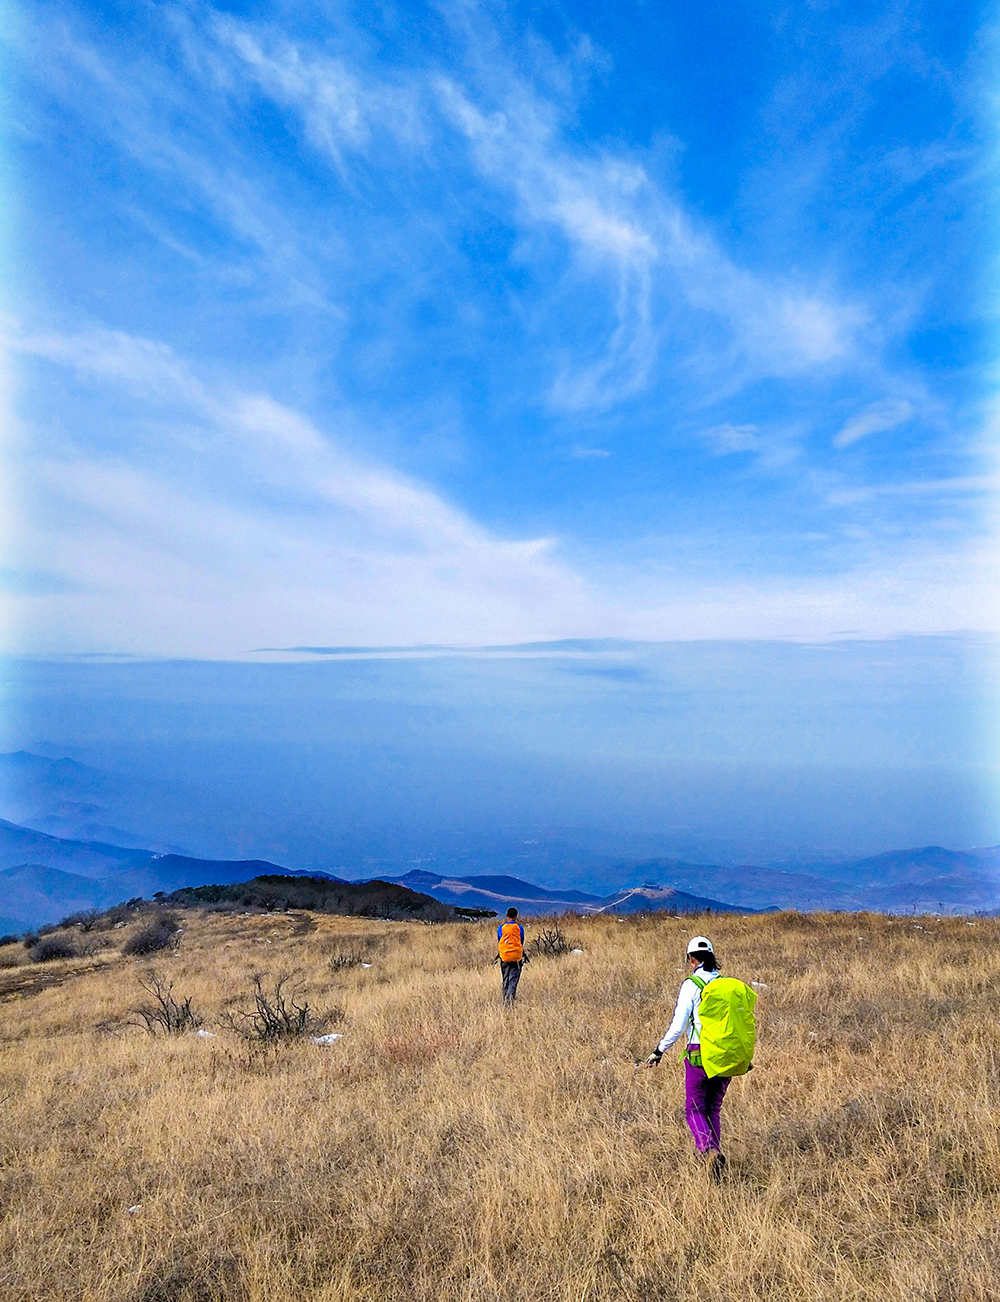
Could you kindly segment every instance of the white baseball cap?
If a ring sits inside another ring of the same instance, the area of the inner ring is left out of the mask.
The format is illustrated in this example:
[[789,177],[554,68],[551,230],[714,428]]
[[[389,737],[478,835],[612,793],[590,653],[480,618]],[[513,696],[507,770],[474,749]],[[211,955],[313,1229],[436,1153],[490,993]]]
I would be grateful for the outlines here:
[[695,936],[689,941],[686,952],[688,956],[696,954],[711,953],[715,953],[711,942],[707,937],[701,936]]

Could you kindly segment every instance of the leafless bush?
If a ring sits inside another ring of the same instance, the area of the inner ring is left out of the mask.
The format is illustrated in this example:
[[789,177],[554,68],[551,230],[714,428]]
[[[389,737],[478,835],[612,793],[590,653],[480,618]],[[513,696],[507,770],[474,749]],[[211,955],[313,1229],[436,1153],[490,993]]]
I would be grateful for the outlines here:
[[150,970],[138,979],[138,984],[150,997],[150,1001],[134,1006],[130,1011],[134,1018],[132,1025],[141,1026],[151,1035],[162,1033],[177,1034],[196,1029],[202,1025],[203,1019],[191,1008],[191,996],[179,1001],[172,995],[173,985],[168,985],[154,970]]
[[544,929],[526,946],[526,950],[530,956],[549,957],[559,957],[571,952],[573,948],[573,942],[568,939],[562,931],[557,921],[553,927]]
[[83,957],[91,957],[111,947],[111,941],[103,937],[90,935],[80,945],[80,952]]
[[307,1001],[298,1002],[297,996],[299,992],[292,983],[292,974],[280,974],[275,978],[273,988],[265,989],[262,974],[253,974],[252,1008],[235,1010],[224,1014],[220,1020],[223,1025],[250,1042],[271,1045],[308,1035],[318,1034],[343,1017],[343,1010],[337,1007],[320,1014],[312,1009]]
[[132,936],[123,947],[122,954],[128,956],[141,956],[164,949],[172,944],[179,927],[178,919],[172,914],[161,914]]
[[135,907],[124,904],[119,904],[106,911],[101,917],[101,928],[107,930],[114,929],[125,925],[135,917]]
[[320,943],[323,953],[334,958],[343,953],[356,952],[363,955],[362,961],[368,962],[387,953],[390,942],[396,944],[402,940],[402,935],[395,933],[387,935],[383,933],[366,934],[362,932],[339,932],[332,936],[324,938]]
[[75,958],[80,956],[80,950],[66,937],[51,935],[40,939],[30,948],[29,955],[33,962],[39,963],[62,959]]
[[329,967],[333,973],[343,970],[357,967],[371,962],[367,952],[360,948],[338,950],[329,960]]
[[17,942],[19,938],[16,934],[7,934],[0,937],[0,947],[8,946]]
[[59,925],[65,928],[76,926],[81,932],[88,933],[96,929],[102,921],[103,915],[97,908],[91,908],[74,913],[65,917]]

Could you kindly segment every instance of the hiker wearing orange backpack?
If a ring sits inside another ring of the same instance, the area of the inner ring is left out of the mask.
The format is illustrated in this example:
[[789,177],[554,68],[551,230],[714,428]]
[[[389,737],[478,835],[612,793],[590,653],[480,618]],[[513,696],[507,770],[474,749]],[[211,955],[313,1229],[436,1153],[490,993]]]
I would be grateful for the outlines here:
[[524,951],[524,927],[517,921],[518,913],[516,906],[507,909],[506,920],[497,928],[498,956],[501,970],[503,1003],[510,1005],[514,1002],[523,963],[529,961]]
[[720,1113],[731,1078],[751,1070],[756,1033],[754,1011],[757,994],[740,980],[722,977],[713,947],[708,937],[696,936],[687,945],[687,958],[692,970],[682,983],[671,1024],[644,1066],[656,1067],[665,1052],[686,1032],[689,1040],[685,1053],[686,1119],[698,1153],[706,1158],[713,1179],[720,1182],[727,1159],[721,1151]]

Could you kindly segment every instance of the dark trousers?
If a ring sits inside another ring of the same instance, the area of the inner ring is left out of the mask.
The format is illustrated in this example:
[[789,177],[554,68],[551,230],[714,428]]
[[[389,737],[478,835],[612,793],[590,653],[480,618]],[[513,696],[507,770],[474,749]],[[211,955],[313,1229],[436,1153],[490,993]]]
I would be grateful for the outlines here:
[[502,981],[502,996],[505,1003],[513,1003],[515,998],[522,967],[522,961],[513,962],[501,961],[500,965]]

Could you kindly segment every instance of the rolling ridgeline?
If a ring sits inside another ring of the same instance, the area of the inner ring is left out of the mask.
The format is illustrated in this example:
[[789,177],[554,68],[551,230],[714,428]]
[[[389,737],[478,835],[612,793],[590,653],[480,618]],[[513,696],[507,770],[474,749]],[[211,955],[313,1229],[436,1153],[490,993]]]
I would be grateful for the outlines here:
[[[1000,847],[956,851],[931,845],[859,859],[755,864],[693,862],[679,857],[614,855],[600,838],[583,834],[501,840],[464,847],[455,839],[431,856],[367,859],[357,856],[347,868],[334,861],[326,868],[293,869],[265,859],[195,858],[173,843],[122,828],[109,808],[125,815],[120,777],[66,759],[50,760],[24,751],[0,756],[4,820],[0,820],[0,934],[19,933],[73,913],[194,887],[239,885],[263,876],[296,876],[343,883],[342,906],[350,911],[353,886],[373,880],[415,895],[395,894],[391,908],[429,909],[428,898],[446,907],[502,913],[512,903],[525,915],[668,910],[683,912],[780,909],[965,913],[1000,910]],[[159,795],[151,788],[132,812],[152,816]],[[577,883],[584,888],[543,887],[530,880],[536,874],[544,880]]]
[[0,820],[0,933],[20,933],[87,909],[103,909],[133,898],[150,898],[193,887],[238,885],[262,877],[297,877],[339,884],[345,912],[358,912],[349,899],[365,881],[383,883],[384,892],[396,887],[392,908],[428,909],[428,899],[451,908],[502,913],[512,903],[525,915],[611,912],[619,915],[661,909],[679,912],[746,912],[778,908],[968,913],[991,912],[1000,907],[1000,850],[994,847],[961,852],[930,846],[824,867],[829,876],[777,867],[693,864],[676,859],[620,862],[621,877],[644,882],[603,896],[581,890],[544,888],[507,873],[432,872],[426,866],[395,873],[387,862],[361,882],[348,882],[337,874],[291,869],[262,860],[213,860],[60,837]]

